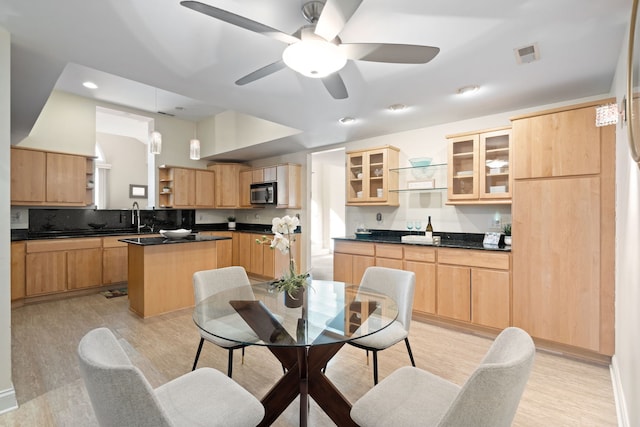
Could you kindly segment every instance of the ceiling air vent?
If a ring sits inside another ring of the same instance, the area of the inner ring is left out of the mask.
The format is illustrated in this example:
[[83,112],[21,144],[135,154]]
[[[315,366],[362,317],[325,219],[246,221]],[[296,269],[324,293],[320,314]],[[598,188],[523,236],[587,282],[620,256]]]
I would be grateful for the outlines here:
[[534,61],[539,60],[539,51],[538,47],[536,43],[535,44],[514,49],[516,57],[517,64],[523,64],[530,63]]

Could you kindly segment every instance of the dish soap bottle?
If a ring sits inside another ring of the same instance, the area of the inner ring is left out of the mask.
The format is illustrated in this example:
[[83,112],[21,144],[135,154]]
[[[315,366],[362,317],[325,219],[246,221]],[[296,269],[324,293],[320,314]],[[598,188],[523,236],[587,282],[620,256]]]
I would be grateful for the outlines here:
[[426,228],[425,235],[427,238],[428,239],[432,239],[433,233],[433,229],[431,221],[431,216],[428,216],[428,222]]

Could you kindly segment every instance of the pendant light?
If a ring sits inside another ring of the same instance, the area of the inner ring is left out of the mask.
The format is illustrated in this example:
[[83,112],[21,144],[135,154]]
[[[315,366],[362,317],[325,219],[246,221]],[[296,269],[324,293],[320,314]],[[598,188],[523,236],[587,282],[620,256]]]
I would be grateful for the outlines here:
[[[153,131],[150,135],[149,143],[150,153],[156,155],[161,153],[162,143],[162,137],[161,133],[157,131]],[[155,108],[157,113],[157,87],[155,90]]]
[[197,123],[194,123],[194,138],[190,140],[190,159],[195,160],[200,160],[200,142],[197,138]]

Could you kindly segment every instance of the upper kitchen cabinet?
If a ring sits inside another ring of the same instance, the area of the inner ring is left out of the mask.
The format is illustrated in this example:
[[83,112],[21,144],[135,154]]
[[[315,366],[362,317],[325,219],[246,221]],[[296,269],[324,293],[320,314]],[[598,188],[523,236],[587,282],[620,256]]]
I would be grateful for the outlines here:
[[206,170],[167,166],[160,166],[159,171],[159,206],[165,208],[214,208],[214,195],[215,175],[213,171]]
[[346,204],[354,206],[373,206],[378,205],[399,206],[398,192],[389,192],[389,189],[398,189],[398,173],[389,170],[398,168],[399,149],[391,145],[378,148],[347,152]]
[[493,130],[453,135],[448,136],[449,143],[448,204],[506,204],[511,203],[512,176],[511,171],[511,128],[501,128]]
[[[281,164],[276,167],[277,197],[276,208],[282,208],[301,209],[301,166],[297,164]],[[272,168],[264,168],[266,170]]]
[[600,160],[601,132],[594,126],[596,113],[594,104],[586,105],[582,104],[570,109],[559,109],[531,115],[512,118],[513,137],[517,144],[514,161],[515,179],[554,177],[583,175],[600,173],[601,164]]
[[93,203],[93,171],[87,169],[93,167],[93,158],[77,155],[42,151],[15,147],[11,147],[11,204],[18,205],[65,206],[85,206]]
[[239,163],[216,163],[208,166],[207,168],[214,171],[216,176],[215,183],[215,208],[237,208],[241,207],[240,196],[240,172],[248,167]]

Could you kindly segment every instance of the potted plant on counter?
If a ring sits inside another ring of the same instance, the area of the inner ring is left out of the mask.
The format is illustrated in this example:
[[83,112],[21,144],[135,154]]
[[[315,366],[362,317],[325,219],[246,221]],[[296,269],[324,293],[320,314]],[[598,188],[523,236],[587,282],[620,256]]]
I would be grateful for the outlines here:
[[236,226],[236,217],[234,216],[229,216],[227,217],[228,223],[228,229],[231,230],[235,230]]
[[295,231],[299,224],[299,219],[296,217],[291,217],[287,215],[282,218],[273,218],[272,223],[272,231],[275,235],[271,239],[265,236],[260,239],[256,239],[256,243],[261,244],[270,244],[271,249],[277,248],[284,254],[288,254],[289,259],[288,264],[288,268],[284,273],[281,279],[274,282],[273,285],[278,292],[284,292],[285,296],[285,305],[292,308],[299,307],[303,304],[304,291],[308,283],[309,273],[298,274],[291,249],[292,245],[295,241]]
[[503,231],[505,235],[505,240],[504,238],[505,245],[511,246],[512,241],[511,234],[511,224],[507,224],[503,226]]

